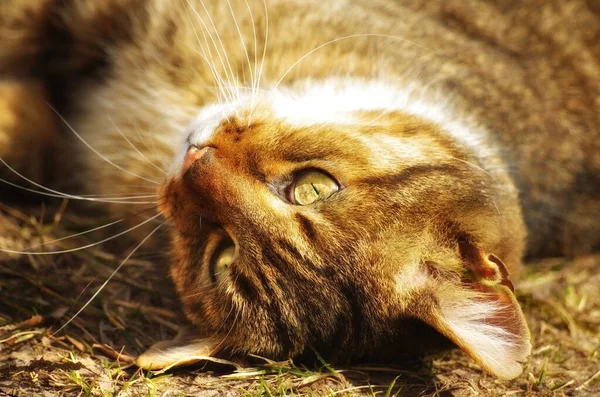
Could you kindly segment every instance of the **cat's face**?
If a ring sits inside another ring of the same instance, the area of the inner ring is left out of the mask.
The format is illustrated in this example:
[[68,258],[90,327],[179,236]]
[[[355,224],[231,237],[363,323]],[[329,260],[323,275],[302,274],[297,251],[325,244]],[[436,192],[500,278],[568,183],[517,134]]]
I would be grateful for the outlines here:
[[[506,233],[509,222],[496,206],[511,205],[495,192],[497,180],[474,164],[472,154],[448,137],[441,127],[412,115],[396,111],[335,111],[324,117],[307,117],[273,99],[208,109],[194,123],[161,191],[162,209],[173,225],[174,261],[171,272],[189,319],[198,327],[198,335],[216,340],[204,355],[223,349],[278,358],[296,355],[309,348],[338,350],[338,355],[352,357],[368,355],[403,341],[408,347],[423,335],[406,335],[406,318],[416,318],[429,324],[467,350],[477,349],[459,333],[473,333],[477,327],[467,324],[475,313],[485,320],[479,311],[489,309],[490,316],[511,314],[508,333],[518,335],[515,355],[506,361],[521,359],[527,348],[521,337],[527,331],[520,313],[514,317],[514,301],[504,266],[496,254],[514,266],[522,248]],[[483,365],[506,377],[515,372],[514,367],[504,373],[485,361]],[[494,297],[481,300],[480,292]],[[493,308],[498,301],[509,306]]]

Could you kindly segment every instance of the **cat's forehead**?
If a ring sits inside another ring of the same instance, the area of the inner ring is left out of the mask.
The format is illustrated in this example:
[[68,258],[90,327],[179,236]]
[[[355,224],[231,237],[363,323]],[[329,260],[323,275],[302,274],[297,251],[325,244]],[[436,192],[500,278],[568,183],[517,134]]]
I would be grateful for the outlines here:
[[[234,100],[205,107],[192,122],[186,132],[186,144],[191,145],[204,146],[217,133],[220,126],[234,118],[241,124],[249,125],[256,121],[281,124],[294,128],[334,125],[345,126],[365,123],[364,117],[365,113],[378,112],[383,116],[391,111],[407,107],[398,102],[406,102],[400,94],[390,92],[384,84],[365,83],[358,81],[351,83],[331,79],[325,82],[315,83],[307,80],[292,88],[276,89],[269,92],[240,96]],[[411,110],[413,114],[421,114],[425,108],[413,100]],[[434,110],[428,107],[428,113]]]
[[379,111],[383,114],[401,109],[410,114],[422,116],[426,119],[439,119],[442,109],[423,103],[422,98],[415,98],[409,90],[403,91],[390,90],[389,85],[384,82],[364,82],[360,80],[348,80],[330,79],[325,81],[314,82],[309,80],[303,81],[291,87],[239,96],[235,100],[206,107],[191,124],[190,143],[199,145],[214,132],[222,121],[233,116],[250,122],[253,117],[286,123],[294,127],[302,127],[327,124],[338,124],[345,125],[363,122],[362,117],[364,113]]
[[200,147],[207,145],[218,129],[221,124],[225,121],[236,115],[245,108],[246,99],[241,99],[237,101],[213,105],[205,107],[192,122],[186,132],[186,136],[184,144],[187,146],[194,145]]
[[233,147],[235,151],[251,153],[258,160],[274,160],[269,155],[276,154],[278,159],[288,160],[326,157],[327,153],[340,154],[334,160],[348,160],[352,166],[369,167],[373,170],[385,170],[437,158],[439,145],[433,140],[440,139],[440,125],[451,126],[450,134],[471,143],[469,131],[456,123],[444,122],[444,111],[407,91],[391,90],[385,83],[343,82],[332,80],[325,82],[305,82],[297,86],[239,97],[235,100],[208,106],[203,109],[189,126],[175,163],[175,169],[179,169],[186,150],[193,145],[198,147],[223,145]]

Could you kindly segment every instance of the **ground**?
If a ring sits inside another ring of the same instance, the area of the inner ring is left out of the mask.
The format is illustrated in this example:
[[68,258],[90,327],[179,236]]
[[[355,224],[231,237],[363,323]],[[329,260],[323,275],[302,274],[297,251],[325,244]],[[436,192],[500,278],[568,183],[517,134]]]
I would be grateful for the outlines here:
[[[600,255],[567,259],[555,258],[529,264],[525,275],[516,288],[532,332],[533,353],[521,377],[511,381],[502,381],[484,372],[459,350],[444,352],[415,363],[400,363],[398,367],[369,364],[335,368],[324,362],[308,368],[292,362],[271,362],[257,358],[243,363],[205,363],[164,373],[142,372],[133,365],[133,358],[154,342],[174,336],[183,321],[160,253],[147,251],[133,255],[88,306],[67,324],[106,280],[131,250],[118,250],[105,244],[63,254],[29,255],[0,252],[0,396],[214,396],[221,395],[262,396],[393,395],[422,396],[600,395]],[[72,249],[99,241],[92,233],[31,248],[87,229],[86,220],[75,218],[64,221],[69,203],[51,209],[19,210],[0,204],[0,249],[45,252]]]

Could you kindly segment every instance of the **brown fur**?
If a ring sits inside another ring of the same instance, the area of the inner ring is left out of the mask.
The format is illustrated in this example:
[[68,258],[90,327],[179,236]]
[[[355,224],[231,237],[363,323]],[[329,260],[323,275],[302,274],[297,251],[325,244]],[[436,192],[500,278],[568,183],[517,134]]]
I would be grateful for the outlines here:
[[[374,172],[370,167],[356,168],[373,161],[368,151],[355,150],[360,144],[349,140],[318,150],[309,150],[305,161],[290,161],[303,154],[297,149],[315,135],[325,142],[333,142],[337,136],[363,132],[361,124],[346,126],[347,132],[332,126],[292,130],[285,125],[272,124],[266,114],[263,121],[254,111],[252,124],[246,128],[247,120],[235,120],[222,124],[210,145],[215,147],[189,169],[182,179],[169,182],[162,193],[164,214],[174,223],[175,260],[172,273],[189,318],[209,334],[228,329],[224,345],[235,351],[250,352],[275,357],[298,354],[317,343],[319,348],[345,352],[345,356],[383,356],[394,346],[393,354],[415,353],[415,340],[405,338],[406,329],[415,327],[411,318],[429,319],[428,295],[436,301],[438,292],[429,290],[395,292],[395,279],[414,258],[434,268],[426,271],[460,272],[461,252],[456,241],[472,246],[472,240],[505,259],[512,269],[518,267],[522,246],[513,233],[521,229],[515,197],[502,192],[503,184],[455,158],[470,160],[468,154],[445,139],[434,126],[401,114],[388,116],[381,122],[364,129],[364,133],[388,134],[415,141],[416,146],[428,143],[427,161],[409,164],[390,148],[394,168]],[[311,208],[296,206],[282,208],[283,194],[274,200],[273,195],[297,169],[326,168],[345,188],[328,201]],[[213,288],[209,272],[211,255],[217,245],[210,240],[224,238],[223,228],[240,248],[235,268],[229,275],[234,291],[224,282]],[[278,136],[284,144],[273,143],[272,136]],[[498,215],[496,206],[507,210]],[[411,126],[418,122],[418,132]]]
[[[528,256],[575,254],[597,248],[600,241],[600,113],[600,16],[594,1],[529,0],[518,2],[410,1],[350,1],[343,5],[317,1],[269,1],[269,34],[261,87],[270,88],[282,77],[282,87],[300,91],[305,78],[349,77],[382,81],[403,91],[409,87],[434,101],[451,102],[451,114],[482,134],[483,144],[468,146],[446,133],[444,126],[400,111],[355,113],[360,122],[296,127],[277,119],[266,104],[221,124],[209,144],[215,146],[182,177],[170,175],[159,193],[161,208],[173,222],[173,276],[189,319],[207,334],[217,334],[229,350],[283,357],[299,353],[312,346],[349,352],[346,356],[378,355],[378,351],[407,352],[416,344],[405,335],[421,335],[426,322],[467,351],[486,368],[508,378],[516,372],[491,368],[464,336],[456,333],[443,302],[486,298],[504,308],[485,320],[519,338],[515,361],[527,354],[527,330],[511,290],[504,263],[512,274],[519,272],[528,227]],[[71,137],[60,140],[71,161],[66,168],[89,193],[133,194],[141,178],[164,181],[157,167],[173,157],[180,135],[203,107],[218,100],[213,77],[204,57],[211,58],[217,74],[238,76],[235,84],[245,85],[250,69],[227,2],[192,2],[203,22],[186,2],[165,3],[157,0],[129,0],[65,2],[14,0],[0,4],[0,73],[12,79],[25,76],[43,81],[49,91],[48,99],[85,141],[130,173],[112,166]],[[289,206],[281,192],[302,168],[319,168],[336,178],[343,188],[329,199],[308,208]],[[266,20],[262,2],[251,2],[252,20],[243,0],[231,2],[251,60],[262,57]],[[209,272],[210,252],[225,233],[235,240],[239,253],[228,282],[212,283]],[[202,42],[203,23],[212,30],[207,14],[215,23],[232,69],[219,61],[219,43]],[[427,153],[426,160],[408,158],[399,150],[404,144]],[[111,203],[104,208],[118,217],[131,213],[130,207]],[[362,33],[381,35],[345,38],[301,57],[329,41]],[[140,147],[147,159],[138,157],[131,146]],[[369,154],[372,147],[387,160]],[[417,283],[423,273],[428,279],[423,285]],[[252,21],[257,31],[255,49]],[[504,316],[515,320],[503,325]]]
[[[46,97],[44,88],[40,82],[36,81],[8,80],[0,80],[0,158],[17,171],[30,178],[41,181],[47,174],[45,168],[55,135],[56,129],[55,116],[45,101]],[[4,164],[0,169],[0,178],[7,179],[13,182],[22,182]]]

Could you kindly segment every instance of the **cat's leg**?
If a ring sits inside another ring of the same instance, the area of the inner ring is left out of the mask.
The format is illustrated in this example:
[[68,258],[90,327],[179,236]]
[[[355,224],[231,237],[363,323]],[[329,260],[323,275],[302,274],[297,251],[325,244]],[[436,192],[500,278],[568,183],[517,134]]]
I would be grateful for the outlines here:
[[40,190],[28,182],[23,178],[28,178],[43,185],[47,185],[48,171],[51,167],[47,167],[47,161],[52,151],[52,147],[56,139],[55,132],[56,124],[53,112],[47,103],[44,90],[41,83],[34,81],[0,80],[0,202],[4,205],[0,210],[0,250],[0,262],[20,256],[7,251],[24,251],[28,245],[27,239],[23,237],[20,226],[14,219],[6,214],[21,203],[25,197],[38,199],[38,195],[26,191],[10,184]]
[[[21,186],[32,187],[18,173],[39,183],[44,184],[48,175],[48,168],[44,165],[51,153],[51,149],[56,139],[56,130],[57,126],[54,113],[48,103],[42,83],[34,80],[14,80],[0,80],[0,178]],[[7,183],[3,183],[0,191],[6,190]]]

